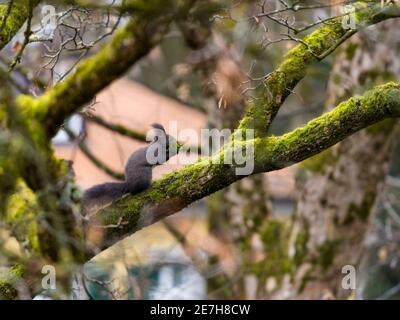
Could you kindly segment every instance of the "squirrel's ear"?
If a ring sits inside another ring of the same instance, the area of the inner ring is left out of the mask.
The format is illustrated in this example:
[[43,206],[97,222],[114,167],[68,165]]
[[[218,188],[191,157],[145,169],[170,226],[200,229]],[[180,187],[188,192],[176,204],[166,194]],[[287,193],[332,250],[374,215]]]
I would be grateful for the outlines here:
[[161,130],[165,133],[166,132],[164,128],[161,124],[157,123],[154,123],[150,126],[154,128],[155,129],[157,129]]
[[161,124],[157,123],[154,123],[150,126],[154,129],[150,131],[149,136],[146,137],[150,140],[149,141],[155,142],[159,140],[163,135],[165,136],[167,135],[165,130],[163,126]]

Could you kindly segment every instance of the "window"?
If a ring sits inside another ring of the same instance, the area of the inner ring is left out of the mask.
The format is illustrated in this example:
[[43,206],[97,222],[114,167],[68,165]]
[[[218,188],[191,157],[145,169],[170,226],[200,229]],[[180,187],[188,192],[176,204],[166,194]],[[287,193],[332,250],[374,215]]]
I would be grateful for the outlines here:
[[[84,130],[84,120],[82,116],[80,115],[74,115],[68,119],[65,123],[65,124],[68,128],[75,136],[79,136]],[[75,141],[72,141],[66,132],[62,129],[60,129],[56,135],[52,140],[53,145],[67,145],[72,143]]]

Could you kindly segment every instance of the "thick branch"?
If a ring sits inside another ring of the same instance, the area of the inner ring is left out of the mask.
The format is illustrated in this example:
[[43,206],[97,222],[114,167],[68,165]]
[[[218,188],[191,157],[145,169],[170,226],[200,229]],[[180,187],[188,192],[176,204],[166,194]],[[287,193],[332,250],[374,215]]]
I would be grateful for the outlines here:
[[[0,24],[0,50],[4,48],[11,40],[16,34],[23,25],[29,15],[29,0],[24,0],[22,1],[14,1],[9,5],[8,3],[0,5],[0,15],[1,19]],[[38,0],[32,0],[31,3],[32,7],[36,6],[40,1]]]
[[[367,92],[361,98],[352,98],[342,103],[333,110],[311,121],[305,126],[282,136],[258,138],[245,142],[250,147],[254,147],[255,160],[255,169],[253,173],[267,172],[286,167],[310,157],[326,149],[361,129],[387,118],[400,116],[400,84],[390,83]],[[169,174],[154,182],[150,189],[138,195],[125,197],[98,212],[90,217],[91,226],[95,228],[103,228],[105,241],[100,246],[105,247],[118,240],[123,236],[134,232],[182,209],[195,201],[224,188],[243,177],[235,174],[235,165],[219,163],[212,163],[211,160],[222,159],[226,144],[219,154],[211,158],[207,158],[201,162],[187,166],[176,172]]]
[[[147,10],[145,15],[138,15],[134,17],[120,30],[114,35],[113,39],[100,50],[96,55],[81,62],[74,73],[66,79],[55,86],[39,98],[35,98],[21,95],[17,101],[21,107],[32,112],[32,116],[42,122],[49,137],[53,136],[66,118],[77,111],[81,106],[91,101],[97,93],[126,72],[130,66],[146,55],[155,46],[159,43],[168,29],[169,23],[186,9],[178,6],[175,0],[170,6],[166,7],[157,0],[153,0],[146,4],[149,8],[152,3],[154,10],[151,16]],[[186,5],[191,1],[187,0]]]

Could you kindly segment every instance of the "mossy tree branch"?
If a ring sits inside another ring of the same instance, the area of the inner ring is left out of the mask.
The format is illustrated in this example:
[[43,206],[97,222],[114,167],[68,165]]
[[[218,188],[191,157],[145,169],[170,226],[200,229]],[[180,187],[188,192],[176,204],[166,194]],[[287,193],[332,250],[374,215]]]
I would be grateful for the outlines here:
[[327,25],[318,29],[306,37],[294,48],[286,54],[283,62],[278,66],[276,70],[266,77],[263,88],[266,88],[262,94],[263,98],[257,100],[248,106],[247,111],[240,124],[240,128],[251,128],[256,130],[256,135],[263,136],[267,135],[268,129],[280,108],[299,82],[306,76],[308,67],[313,63],[329,55],[342,43],[359,30],[373,24],[392,18],[400,17],[400,5],[396,4],[389,4],[382,8],[379,0],[374,3],[360,1],[356,4],[357,8],[355,19],[356,30],[348,29],[344,29],[342,25],[342,18],[339,17],[333,20]]
[[[176,172],[169,174],[154,182],[150,189],[140,194],[133,196],[126,196],[89,217],[88,228],[102,228],[104,232],[103,242],[94,244],[103,247],[107,247],[125,235],[130,234],[184,208],[190,204],[219,190],[244,177],[235,174],[237,166],[223,163],[224,155],[230,144],[226,144],[215,157],[204,159],[200,162],[187,166]],[[299,162],[312,156],[326,149],[361,129],[385,119],[400,116],[400,84],[390,83],[367,92],[362,97],[352,98],[338,105],[334,110],[311,121],[305,126],[282,136],[258,137],[233,148],[242,148],[244,144],[254,151],[254,159],[255,169],[253,173],[267,172],[283,168]]]
[[[29,15],[29,10],[30,6],[29,4],[29,0],[21,0],[19,1],[14,1],[11,3],[0,4],[0,16],[2,19],[0,22],[0,50],[4,48],[7,45],[20,29],[22,27]],[[33,7],[37,5],[41,0],[31,0],[31,6]]]
[[[91,100],[96,93],[120,76],[133,64],[150,51],[161,39],[168,28],[169,23],[180,15],[181,10],[190,9],[191,0],[177,1],[171,0],[171,5],[165,7],[165,3],[158,0],[146,1],[146,6],[154,5],[153,10],[142,15],[139,13],[128,22],[99,53],[81,63],[74,74],[48,91],[42,97],[19,96],[12,108],[4,108],[0,113],[0,124],[7,123],[13,131],[19,132],[17,136],[26,135],[30,141],[17,141],[19,148],[13,148],[13,152],[9,152],[12,146],[10,142],[18,139],[14,138],[9,141],[0,141],[0,149],[7,151],[1,153],[5,156],[0,158],[0,171],[8,175],[0,174],[0,180],[7,182],[1,185],[9,190],[1,194],[8,196],[14,186],[16,177],[26,178],[29,186],[33,192],[40,192],[40,212],[50,213],[47,217],[46,223],[59,232],[59,236],[42,225],[38,231],[41,236],[41,255],[50,257],[55,262],[61,262],[57,252],[64,252],[74,247],[71,252],[84,251],[76,239],[72,213],[68,204],[60,196],[65,192],[61,189],[68,182],[63,178],[67,174],[65,165],[54,158],[53,151],[50,147],[50,139],[66,118],[85,103]],[[16,34],[28,16],[28,6],[22,7],[26,2],[14,1],[13,6],[0,6],[0,10],[7,13],[7,18],[1,31],[1,49]],[[1,295],[10,299],[16,297],[17,292],[14,288],[14,274],[12,269],[10,275],[0,276],[0,287]],[[36,165],[32,155],[32,150],[36,151],[42,161]],[[75,241],[68,244],[60,243],[69,237]],[[82,255],[78,253],[73,257],[80,261]],[[22,274],[15,274],[15,278],[26,277]],[[14,157],[16,150],[22,154]],[[60,223],[65,217],[68,221]],[[2,119],[13,119],[7,122]],[[57,188],[49,187],[56,184]],[[36,4],[40,1],[33,1],[32,3]]]
[[[103,47],[96,55],[81,62],[77,67],[75,72],[64,81],[60,82],[41,96],[37,98],[25,95],[18,97],[17,102],[21,108],[41,123],[48,137],[52,137],[68,117],[77,111],[85,104],[90,102],[95,96],[100,91],[113,81],[121,76],[135,63],[150,52],[162,39],[168,29],[170,22],[177,18],[189,9],[193,0],[189,0],[181,2],[172,0],[166,5],[158,0],[146,1],[146,9],[143,14],[138,13],[121,29],[113,36],[112,40]],[[144,4],[144,1],[139,0],[135,2]]]

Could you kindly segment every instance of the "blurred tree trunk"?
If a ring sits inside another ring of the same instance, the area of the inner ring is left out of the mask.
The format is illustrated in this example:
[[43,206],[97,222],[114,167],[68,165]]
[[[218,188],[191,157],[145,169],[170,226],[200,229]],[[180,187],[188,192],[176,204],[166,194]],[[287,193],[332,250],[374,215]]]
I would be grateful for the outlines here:
[[[256,259],[259,249],[257,245],[258,234],[260,223],[266,219],[271,210],[267,191],[266,178],[264,174],[258,174],[244,179],[233,184],[227,188],[211,195],[208,200],[210,233],[225,244],[221,248],[226,250],[213,257],[211,263],[224,266],[218,274],[209,278],[209,293],[212,298],[239,299],[256,298],[258,279],[247,272],[248,262]],[[201,67],[205,75],[205,79],[216,78],[215,84],[207,87],[207,93],[216,102],[208,107],[208,126],[211,128],[235,130],[244,114],[244,104],[243,97],[240,93],[240,85],[244,78],[240,65],[235,58],[235,50],[228,48],[220,48],[220,53]]]
[[[391,161],[390,168],[385,182],[384,187],[377,200],[374,209],[374,218],[371,222],[364,245],[364,249],[357,273],[357,296],[363,299],[377,299],[381,300],[394,299],[400,299],[400,276],[399,259],[400,235],[400,143],[396,141],[394,150]],[[399,127],[397,127],[397,135],[399,132]]]
[[[341,280],[346,275],[341,273],[342,267],[346,265],[358,266],[363,248],[363,244],[372,216],[375,200],[380,192],[388,167],[388,161],[393,141],[396,122],[388,119],[354,135],[322,153],[303,162],[297,179],[298,191],[298,202],[291,233],[296,245],[289,255],[296,254],[296,248],[302,251],[297,260],[298,268],[297,275],[285,292],[280,291],[284,296],[304,298],[348,298],[355,293],[350,290],[344,290],[341,285]],[[400,37],[400,21],[388,21],[356,36],[343,47],[336,56],[328,89],[327,112],[339,102],[377,84],[397,79],[400,74],[400,66],[398,60]]]
[[[394,136],[395,120],[386,120],[349,138],[328,150],[304,162],[297,178],[298,199],[297,208],[292,221],[288,222],[270,216],[270,205],[266,191],[265,181],[262,175],[247,178],[211,196],[208,201],[211,231],[216,237],[229,244],[233,258],[231,265],[239,265],[239,269],[227,270],[220,276],[210,278],[209,285],[212,297],[223,298],[344,298],[351,296],[354,292],[341,289],[341,280],[346,275],[341,272],[343,265],[358,266],[375,201],[388,168],[388,161]],[[358,34],[340,50],[336,56],[328,89],[325,111],[329,111],[340,102],[382,83],[396,79],[400,72],[400,66],[396,61],[399,41],[400,37],[392,36],[394,32],[400,36],[399,21],[388,21],[366,32]],[[217,89],[213,94],[217,97],[219,108],[210,108],[209,118],[211,127],[233,129],[242,116],[243,109],[240,101],[222,101]],[[217,76],[238,77],[239,72],[226,69],[235,67],[235,63],[226,54],[213,61]],[[233,89],[224,87],[223,93]],[[228,79],[225,83],[236,83]],[[226,70],[218,70],[223,65]]]

